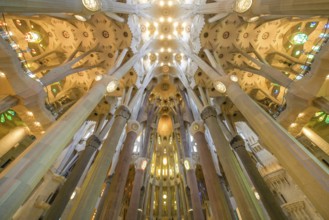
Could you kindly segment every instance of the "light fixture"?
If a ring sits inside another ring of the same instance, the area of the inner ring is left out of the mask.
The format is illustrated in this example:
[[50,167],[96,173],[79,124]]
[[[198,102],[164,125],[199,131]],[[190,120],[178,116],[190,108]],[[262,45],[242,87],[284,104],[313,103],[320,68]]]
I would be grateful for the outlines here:
[[82,0],[83,5],[89,10],[92,11],[97,11],[101,9],[101,1],[99,0]]
[[235,7],[235,11],[238,13],[243,13],[250,9],[250,8],[252,5],[252,0],[236,0]]
[[77,14],[73,16],[78,20],[81,21],[85,22],[83,21],[87,21],[87,20],[84,16],[78,15]]
[[33,115],[34,114],[30,111],[29,111],[26,113],[27,115],[32,117]]
[[167,195],[165,193],[163,196],[163,199],[166,199],[167,197]]
[[27,32],[25,36],[25,40],[31,43],[37,43],[41,42],[42,39],[39,33],[34,31],[31,31]]
[[163,159],[163,165],[167,165],[167,158],[165,156]]
[[41,126],[41,123],[36,121],[35,123],[34,121],[34,125],[39,126]]
[[190,168],[190,164],[188,160],[184,160],[184,165],[186,170],[189,170]]
[[102,79],[102,75],[96,75],[95,80],[96,81],[98,81]]
[[226,88],[225,84],[220,81],[216,81],[214,84],[214,86],[217,91],[221,93],[225,93],[226,92]]
[[5,78],[6,77],[5,72],[4,74],[1,70],[0,72],[0,76],[1,78]]
[[234,82],[238,82],[238,77],[235,75],[230,75],[230,80]]
[[112,80],[112,82],[111,80],[107,86],[107,92],[111,93],[111,92],[115,91],[118,87],[119,86],[119,82],[116,80]]
[[293,123],[289,126],[292,127],[296,127],[297,125],[297,123]]
[[298,117],[302,117],[306,114],[304,113],[300,113],[299,112]]

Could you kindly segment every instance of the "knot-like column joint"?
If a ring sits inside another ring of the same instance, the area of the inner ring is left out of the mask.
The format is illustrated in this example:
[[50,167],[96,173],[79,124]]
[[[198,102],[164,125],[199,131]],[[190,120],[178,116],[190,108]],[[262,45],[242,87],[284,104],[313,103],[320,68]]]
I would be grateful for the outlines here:
[[212,117],[215,118],[217,117],[217,113],[214,107],[210,106],[206,106],[208,107],[205,107],[201,113],[201,117],[204,121],[207,120],[207,119]]
[[139,157],[141,158],[136,159],[135,164],[135,168],[136,170],[140,170],[144,171],[148,164],[148,159],[143,157]]
[[136,133],[137,135],[140,132],[141,128],[140,123],[137,121],[133,120],[129,120],[126,127],[126,131],[127,133],[132,132]]
[[92,135],[88,138],[87,143],[87,147],[90,147],[96,149],[94,150],[98,150],[98,148],[99,148],[101,144],[101,140],[95,135]]
[[203,122],[201,121],[194,121],[189,128],[190,133],[193,137],[196,133],[200,132],[203,133],[205,132],[205,127]]
[[234,136],[230,142],[231,147],[235,150],[237,150],[237,149],[242,147],[243,148],[245,147],[245,143],[243,139],[240,135],[236,135],[235,138]]
[[129,108],[126,106],[122,105],[118,107],[115,113],[115,118],[117,117],[121,117],[126,119],[126,121],[128,121],[131,115]]

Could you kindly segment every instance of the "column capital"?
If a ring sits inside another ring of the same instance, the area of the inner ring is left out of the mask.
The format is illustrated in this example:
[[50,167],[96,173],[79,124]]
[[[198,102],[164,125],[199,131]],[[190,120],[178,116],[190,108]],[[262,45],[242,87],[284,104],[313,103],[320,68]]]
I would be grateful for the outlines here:
[[136,170],[140,170],[144,171],[148,163],[148,158],[140,157],[136,159],[135,164],[135,168]]
[[101,140],[95,135],[91,135],[88,139],[86,145],[86,147],[90,147],[96,149],[94,150],[98,150],[101,144]]
[[141,128],[140,123],[138,121],[134,120],[129,120],[126,127],[126,131],[127,133],[129,132],[133,132],[137,134],[140,132]]
[[192,135],[193,136],[197,133],[199,132],[204,133],[205,131],[205,127],[203,122],[201,121],[194,121],[189,128],[189,131]]
[[217,118],[215,117],[217,117],[217,113],[215,108],[212,106],[207,106],[202,110],[201,115],[201,117],[204,121],[211,117]]
[[130,111],[128,107],[124,105],[120,105],[115,112],[115,117],[122,117],[126,119],[128,121],[131,115]]
[[245,143],[243,139],[240,135],[236,135],[235,138],[234,136],[230,142],[231,147],[235,150],[236,150],[241,147],[243,148],[245,147]]

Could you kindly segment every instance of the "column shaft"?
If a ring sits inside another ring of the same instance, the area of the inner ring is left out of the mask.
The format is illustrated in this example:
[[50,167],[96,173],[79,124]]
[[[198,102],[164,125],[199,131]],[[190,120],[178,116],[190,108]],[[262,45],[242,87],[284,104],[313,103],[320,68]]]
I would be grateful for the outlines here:
[[140,169],[137,169],[135,175],[133,189],[131,196],[131,197],[128,210],[127,213],[127,219],[132,220],[137,219],[138,213],[139,202],[140,200],[141,188],[143,183],[144,171]]
[[244,145],[244,141],[243,140],[240,136],[235,136],[231,142],[231,144],[235,151],[238,155],[244,166],[258,193],[259,193],[261,200],[263,203],[271,219],[278,219],[282,220],[287,219],[281,208],[275,199],[274,196],[268,187],[266,183],[260,174],[254,163],[248,153]]
[[242,170],[237,160],[217,121],[217,115],[216,110],[212,107],[208,106],[203,110],[201,114],[202,118],[205,122],[208,128],[216,148],[219,159],[224,171],[229,184],[237,203],[240,212],[243,219],[264,219],[265,217],[260,207]]
[[329,204],[329,180],[328,169],[318,162],[317,162],[313,155],[307,152],[301,144],[300,144],[290,135],[263,110],[235,83],[227,82],[227,94],[232,101],[246,119],[251,126],[259,136],[265,146],[278,160],[291,176],[297,184],[310,200],[315,207],[325,219],[329,218],[329,210],[326,205]]
[[78,159],[78,160],[72,171],[69,175],[66,181],[60,190],[50,208],[46,214],[45,219],[59,219],[61,216],[66,206],[69,201],[71,196],[75,189],[82,175],[86,169],[92,157],[97,150],[100,146],[101,142],[96,136],[92,135],[88,140],[87,146]]
[[132,150],[137,136],[136,132],[131,131],[127,135],[123,148],[122,152],[121,152],[114,176],[113,177],[108,193],[103,195],[105,202],[103,207],[99,210],[100,214],[100,219],[117,219],[120,213],[120,206],[122,202],[122,199],[126,182],[130,164]]
[[2,219],[9,219],[13,214],[26,199],[63,150],[71,140],[73,136],[92,111],[103,97],[108,81],[105,77],[100,81],[70,109],[57,121],[50,127],[44,135],[31,146],[29,148],[24,154],[19,161],[15,163],[5,172],[1,176],[0,194],[2,198],[0,201],[0,211]]
[[196,220],[200,220],[204,219],[201,203],[199,195],[199,192],[197,184],[197,180],[195,174],[195,169],[191,169],[186,171],[187,183],[190,189],[191,195],[192,204],[193,212],[193,218]]
[[0,113],[4,112],[13,107],[17,105],[19,101],[19,99],[18,98],[14,96],[8,95],[9,96],[5,96],[5,97],[0,99]]
[[95,160],[95,161],[88,174],[82,186],[81,190],[69,215],[69,219],[89,220],[93,214],[95,206],[102,189],[103,182],[105,181],[107,173],[111,163],[113,156],[121,135],[126,124],[130,116],[130,113],[127,107],[121,106],[115,111],[115,117],[113,125],[105,141]]
[[218,177],[214,164],[212,160],[212,156],[207,145],[208,145],[205,138],[204,134],[202,132],[198,132],[193,135],[197,144],[201,165],[204,172],[203,173],[205,180],[207,192],[212,210],[213,215],[213,219],[233,219],[232,214],[231,216],[230,210],[229,201],[226,200],[224,190],[219,182]]

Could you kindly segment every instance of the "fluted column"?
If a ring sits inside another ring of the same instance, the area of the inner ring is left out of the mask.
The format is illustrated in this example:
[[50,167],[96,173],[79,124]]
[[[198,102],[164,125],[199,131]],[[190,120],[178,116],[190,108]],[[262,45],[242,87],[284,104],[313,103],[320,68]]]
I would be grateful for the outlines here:
[[17,105],[19,101],[19,99],[18,98],[14,96],[9,95],[7,96],[6,96],[0,99],[0,113],[4,112],[13,107]]
[[82,175],[88,166],[89,162],[92,158],[95,153],[100,147],[101,143],[97,136],[93,135],[87,140],[87,145],[85,149],[79,157],[77,162],[72,171],[69,175],[66,181],[60,190],[50,208],[46,214],[44,219],[59,219],[61,216],[66,206],[69,201],[71,196],[75,189]]
[[329,218],[329,210],[326,205],[329,204],[329,185],[327,184],[329,181],[329,170],[321,164],[308,152],[304,148],[301,144],[276,122],[241,89],[238,84],[223,79],[227,88],[227,94],[231,100],[240,111],[257,134],[258,134],[266,149],[273,153],[280,163],[287,171],[319,212],[324,219]]
[[263,203],[269,215],[273,220],[278,219],[282,220],[287,219],[281,208],[275,199],[274,196],[263,179],[247,151],[244,144],[244,140],[238,135],[233,138],[231,142],[231,145],[235,151],[238,155],[255,187],[260,196],[261,200]]
[[243,219],[264,219],[265,217],[263,212],[257,201],[253,192],[236,158],[217,121],[217,114],[215,109],[210,106],[206,106],[202,111],[201,116],[208,128],[216,148],[219,159],[224,171],[229,184],[235,198],[241,215]]
[[135,141],[137,137],[140,126],[137,121],[129,121],[127,127],[127,136],[121,153],[119,157],[118,163],[115,169],[115,173],[112,179],[110,187],[108,193],[103,195],[104,200],[105,199],[103,207],[98,210],[99,214],[99,219],[117,219],[119,215],[120,211],[120,206],[121,204],[127,177],[129,170],[130,163],[131,159],[131,155]]
[[92,215],[98,198],[101,192],[102,186],[106,178],[107,172],[109,168],[116,148],[120,138],[122,132],[130,116],[130,111],[126,106],[120,105],[115,113],[115,117],[113,125],[103,145],[96,158],[94,163],[89,172],[83,184],[80,192],[70,213],[68,218],[73,219],[86,220],[90,219]]
[[180,106],[178,106],[178,110],[179,114],[178,119],[180,126],[180,137],[181,143],[183,150],[182,149],[183,155],[181,155],[181,156],[184,161],[190,165],[188,168],[186,166],[186,181],[188,186],[190,190],[191,201],[193,210],[193,216],[195,220],[200,220],[204,219],[203,213],[202,210],[201,201],[199,196],[199,192],[197,184],[197,180],[195,174],[195,168],[194,163],[191,156],[191,151],[186,134],[186,128],[184,123],[182,111]]
[[87,93],[73,106],[57,121],[53,124],[41,138],[32,144],[28,151],[22,156],[20,160],[12,165],[7,171],[3,173],[1,177],[0,194],[2,199],[0,201],[0,211],[2,219],[9,219],[13,214],[26,199],[60,154],[70,141],[76,132],[92,111],[103,97],[110,79],[104,76],[103,79],[97,82],[88,93]]
[[191,125],[190,130],[197,144],[198,151],[200,158],[201,165],[204,172],[203,173],[205,180],[208,195],[210,203],[212,209],[213,219],[226,219],[224,220],[234,219],[232,214],[231,214],[229,202],[231,201],[226,200],[225,193],[219,181],[217,173],[213,162],[211,153],[208,147],[208,145],[204,135],[204,126],[202,122],[195,122]]

